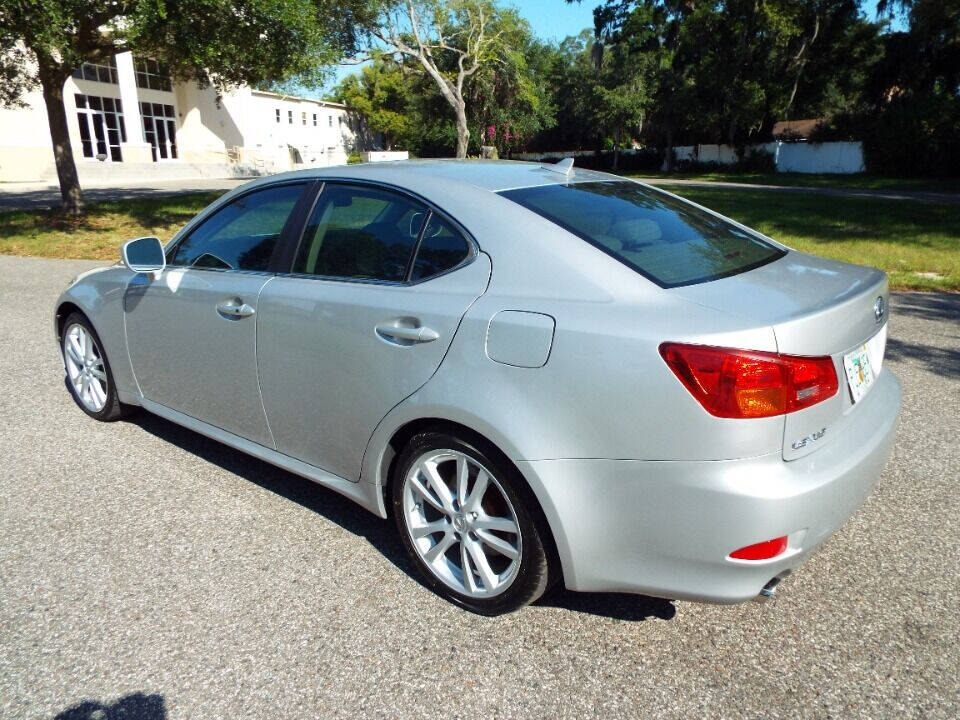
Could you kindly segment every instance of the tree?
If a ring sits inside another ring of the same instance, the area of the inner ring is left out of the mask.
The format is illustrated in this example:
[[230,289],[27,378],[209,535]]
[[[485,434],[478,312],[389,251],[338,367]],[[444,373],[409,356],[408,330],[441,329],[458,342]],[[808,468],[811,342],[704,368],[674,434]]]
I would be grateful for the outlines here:
[[297,76],[309,85],[318,83],[326,66],[355,45],[354,22],[365,22],[375,10],[366,0],[235,0],[6,0],[0,7],[0,102],[18,104],[24,93],[40,85],[46,109],[64,210],[75,215],[82,211],[83,199],[69,136],[66,112],[63,103],[63,85],[74,69],[86,62],[95,62],[118,53],[131,50],[164,62],[178,80],[192,80],[220,91],[240,83],[263,85]]
[[334,91],[335,98],[364,116],[368,130],[383,135],[385,149],[390,150],[397,144],[410,150],[412,132],[414,127],[412,88],[401,65],[387,58],[377,58],[373,63],[362,68],[361,75],[348,75]]
[[374,42],[369,49],[371,55],[403,56],[413,61],[433,80],[442,96],[454,113],[457,134],[456,158],[466,157],[470,134],[466,105],[466,82],[484,67],[503,61],[511,45],[523,31],[516,11],[501,8],[492,0],[404,0],[388,4],[365,29]]

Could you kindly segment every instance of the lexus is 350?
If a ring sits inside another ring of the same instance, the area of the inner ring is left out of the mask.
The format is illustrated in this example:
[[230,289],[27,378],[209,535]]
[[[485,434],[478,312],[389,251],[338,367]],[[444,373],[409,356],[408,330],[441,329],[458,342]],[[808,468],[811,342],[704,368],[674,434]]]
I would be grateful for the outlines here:
[[573,168],[569,159],[554,166],[512,162],[428,161],[314,169],[262,178],[227,193],[189,222],[165,247],[154,237],[126,243],[120,264],[81,274],[58,299],[54,317],[69,389],[81,409],[96,420],[114,420],[139,407],[340,492],[382,518],[394,518],[402,544],[429,587],[461,606],[483,613],[507,612],[535,600],[555,581],[575,591],[619,591],[712,602],[735,602],[767,594],[848,519],[870,492],[890,451],[900,404],[899,382],[883,364],[889,303],[887,278],[881,271],[809,256],[669,193],[620,177]]

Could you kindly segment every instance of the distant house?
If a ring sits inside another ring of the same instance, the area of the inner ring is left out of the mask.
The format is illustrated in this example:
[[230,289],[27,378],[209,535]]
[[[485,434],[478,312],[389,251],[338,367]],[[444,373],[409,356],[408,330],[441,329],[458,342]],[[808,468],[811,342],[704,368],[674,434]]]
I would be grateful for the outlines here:
[[821,118],[783,121],[775,123],[773,127],[772,134],[774,139],[780,141],[798,141],[809,140],[817,128],[825,125],[829,123],[829,118]]
[[[175,81],[161,63],[126,52],[99,63],[85,63],[65,82],[64,95],[72,146],[82,182],[120,180],[213,177],[269,173],[301,167],[345,164],[349,151],[369,149],[356,144],[362,136],[362,118],[340,103],[278,94],[242,87],[218,97],[213,89]],[[56,172],[45,107],[39,89],[24,96],[25,107],[0,110],[0,181],[56,181]]]

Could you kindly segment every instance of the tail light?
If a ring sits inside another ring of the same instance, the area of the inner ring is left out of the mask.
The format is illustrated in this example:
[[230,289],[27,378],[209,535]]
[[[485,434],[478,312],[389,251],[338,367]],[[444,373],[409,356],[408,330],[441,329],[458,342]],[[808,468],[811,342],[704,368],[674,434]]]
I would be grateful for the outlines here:
[[726,418],[763,418],[794,412],[828,399],[837,393],[838,381],[833,361],[830,357],[808,357],[699,345],[664,343],[659,348],[661,356],[687,389],[711,415]]

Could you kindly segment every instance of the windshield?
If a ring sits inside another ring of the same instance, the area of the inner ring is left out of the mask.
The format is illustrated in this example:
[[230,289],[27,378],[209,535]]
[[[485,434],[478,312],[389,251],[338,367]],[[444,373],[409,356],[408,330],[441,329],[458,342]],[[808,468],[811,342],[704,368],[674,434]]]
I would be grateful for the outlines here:
[[782,257],[787,252],[685,201],[629,181],[612,181],[548,185],[504,191],[500,194],[570,231],[663,287],[674,287],[705,282],[747,271]]

